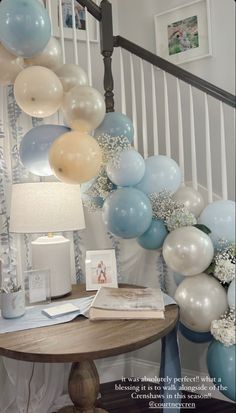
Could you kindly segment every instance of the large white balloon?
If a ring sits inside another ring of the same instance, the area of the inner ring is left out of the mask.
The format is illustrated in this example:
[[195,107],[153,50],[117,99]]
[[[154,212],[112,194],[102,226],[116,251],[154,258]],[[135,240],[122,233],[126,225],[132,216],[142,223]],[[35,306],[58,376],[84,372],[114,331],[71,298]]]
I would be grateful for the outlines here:
[[77,65],[73,64],[65,64],[58,68],[55,72],[61,81],[63,86],[64,92],[68,92],[71,89],[76,86],[83,86],[88,85],[89,81],[88,82],[88,77],[86,73],[82,68]]
[[214,254],[214,248],[211,239],[205,233],[193,226],[188,226],[179,228],[169,233],[164,242],[163,247],[163,255],[167,265],[174,271],[189,276],[198,274],[206,270],[212,261]]
[[53,70],[53,71],[57,69],[63,64],[62,51],[61,46],[59,42],[55,37],[51,37],[49,41],[44,50],[40,53],[30,58],[26,59],[25,60],[26,65],[31,66],[42,66],[47,68]]
[[175,298],[180,308],[180,321],[188,328],[197,332],[206,332],[210,330],[211,324],[212,321],[217,319],[226,311],[228,306],[227,299],[227,295],[225,290],[219,282],[213,277],[203,273],[192,277],[185,278],[178,287],[175,293]]
[[31,116],[42,118],[50,116],[56,112],[62,104],[63,96],[63,88],[61,83],[55,73],[45,67],[37,66],[32,66],[21,71],[17,77],[14,84],[14,94],[17,103],[23,111]]
[[204,200],[202,195],[197,191],[194,188],[185,186],[181,186],[173,196],[174,199],[180,202],[192,213],[193,213],[195,217],[198,217],[202,211],[204,207]]
[[18,57],[12,54],[4,48],[2,44],[0,42],[0,84],[5,85],[13,83],[18,74],[21,72],[24,67],[24,60],[22,57],[18,56]]
[[62,108],[66,123],[70,127],[81,132],[88,132],[93,130],[97,128],[102,121],[105,115],[105,104],[103,96],[95,89],[89,86],[75,86],[67,92],[64,99]]
[[236,290],[235,281],[235,277],[231,283],[230,283],[227,294],[228,302],[229,306],[231,307],[235,307],[236,303],[235,296],[235,288]]

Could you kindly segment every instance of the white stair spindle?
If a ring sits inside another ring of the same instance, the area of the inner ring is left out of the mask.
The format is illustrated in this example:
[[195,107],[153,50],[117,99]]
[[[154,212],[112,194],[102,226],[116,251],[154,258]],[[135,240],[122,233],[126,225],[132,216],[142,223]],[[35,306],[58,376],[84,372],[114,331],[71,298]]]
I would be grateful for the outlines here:
[[209,112],[208,102],[208,98],[206,93],[204,93],[205,116],[205,129],[206,149],[206,162],[207,182],[208,197],[208,201],[210,204],[213,200],[212,178],[212,168],[211,155],[210,134]]
[[73,42],[73,46],[74,62],[77,66],[78,64],[78,57],[77,40],[77,33],[76,24],[75,13],[74,0],[71,0],[72,16],[72,26]]
[[228,198],[228,186],[227,181],[228,183],[227,176],[226,150],[225,139],[225,124],[224,117],[223,102],[220,102],[220,128],[221,134],[220,132],[221,142],[221,165],[222,185],[222,198],[225,200],[229,199]]
[[168,93],[167,80],[166,76],[166,72],[163,72],[164,78],[164,97],[165,115],[165,135],[166,151],[166,155],[169,157],[171,157],[171,153],[170,136],[170,125],[169,110]]
[[66,60],[65,55],[65,46],[64,35],[63,18],[62,8],[62,4],[60,0],[58,0],[58,4],[59,16],[59,21],[60,35],[60,39],[62,51],[62,57],[63,63],[64,65]]
[[121,110],[123,114],[126,114],[126,103],[125,86],[124,68],[123,56],[122,52],[122,48],[119,48],[120,66],[120,72],[121,90]]
[[86,39],[87,57],[87,74],[88,72],[89,85],[92,86],[92,75],[91,58],[91,53],[90,40],[89,23],[88,25],[89,20],[89,16],[86,6],[85,8],[85,12],[86,30]]
[[140,60],[141,82],[141,97],[142,117],[142,132],[143,148],[143,152],[144,158],[145,160],[148,156],[148,146],[147,127],[147,122],[146,103],[145,86],[144,71],[143,62],[141,58]]
[[137,113],[136,100],[136,96],[135,81],[134,72],[133,57],[131,53],[130,54],[130,63],[131,83],[131,93],[132,113],[132,118],[134,130],[134,147],[138,152],[138,144],[137,125]]
[[197,170],[196,148],[195,126],[194,110],[193,99],[192,86],[190,84],[189,88],[190,106],[190,129],[191,149],[191,156],[192,176],[192,181],[193,187],[196,191],[198,189]]
[[151,72],[152,88],[152,103],[153,123],[153,135],[154,151],[154,155],[158,155],[159,151],[159,147],[158,128],[157,112],[156,93],[156,87],[155,76],[154,67],[152,64],[151,68]]
[[179,79],[177,78],[177,101],[178,121],[178,137],[179,157],[179,164],[181,172],[182,183],[186,182],[185,181],[185,169],[184,154],[184,150],[183,131],[183,127],[182,110],[182,106],[180,88]]
[[[52,20],[52,12],[51,1],[53,0],[46,0],[46,8],[48,12],[51,22]],[[51,27],[51,32],[53,32],[53,27]]]

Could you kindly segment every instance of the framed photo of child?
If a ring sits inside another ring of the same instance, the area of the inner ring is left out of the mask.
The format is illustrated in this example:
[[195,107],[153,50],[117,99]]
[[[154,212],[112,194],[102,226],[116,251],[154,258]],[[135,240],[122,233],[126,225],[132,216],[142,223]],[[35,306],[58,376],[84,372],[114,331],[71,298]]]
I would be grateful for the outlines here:
[[102,250],[86,251],[85,267],[86,269],[86,290],[98,290],[101,286],[114,287],[118,287],[117,276],[117,270],[115,253],[115,249],[105,249],[107,250]]

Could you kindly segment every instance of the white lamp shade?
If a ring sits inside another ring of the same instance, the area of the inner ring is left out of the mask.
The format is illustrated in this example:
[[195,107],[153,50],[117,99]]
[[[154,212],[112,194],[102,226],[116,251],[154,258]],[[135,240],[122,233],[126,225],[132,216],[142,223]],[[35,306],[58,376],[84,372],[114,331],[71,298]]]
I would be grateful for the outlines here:
[[42,182],[38,183],[28,183],[16,184],[12,186],[12,193],[10,217],[10,232],[19,233],[42,233],[57,232],[77,230],[85,228],[84,215],[79,185],[71,185],[58,182]]

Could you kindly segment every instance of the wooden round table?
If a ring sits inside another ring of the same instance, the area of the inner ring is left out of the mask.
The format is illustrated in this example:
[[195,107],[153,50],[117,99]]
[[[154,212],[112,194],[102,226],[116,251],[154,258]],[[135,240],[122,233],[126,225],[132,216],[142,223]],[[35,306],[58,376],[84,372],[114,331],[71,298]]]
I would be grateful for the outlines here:
[[[174,330],[178,319],[178,308],[175,304],[166,307],[164,320],[138,320],[92,321],[82,316],[76,318],[72,322],[22,331],[0,334],[0,355],[18,360],[48,363],[58,363],[73,362],[69,378],[69,393],[74,406],[69,406],[60,410],[60,413],[73,413],[77,412],[90,413],[94,412],[99,413],[106,412],[102,409],[95,406],[99,392],[99,377],[93,360],[117,355],[138,349],[165,337]],[[84,285],[75,285],[68,299],[83,297],[91,295],[92,291],[85,291]]]

